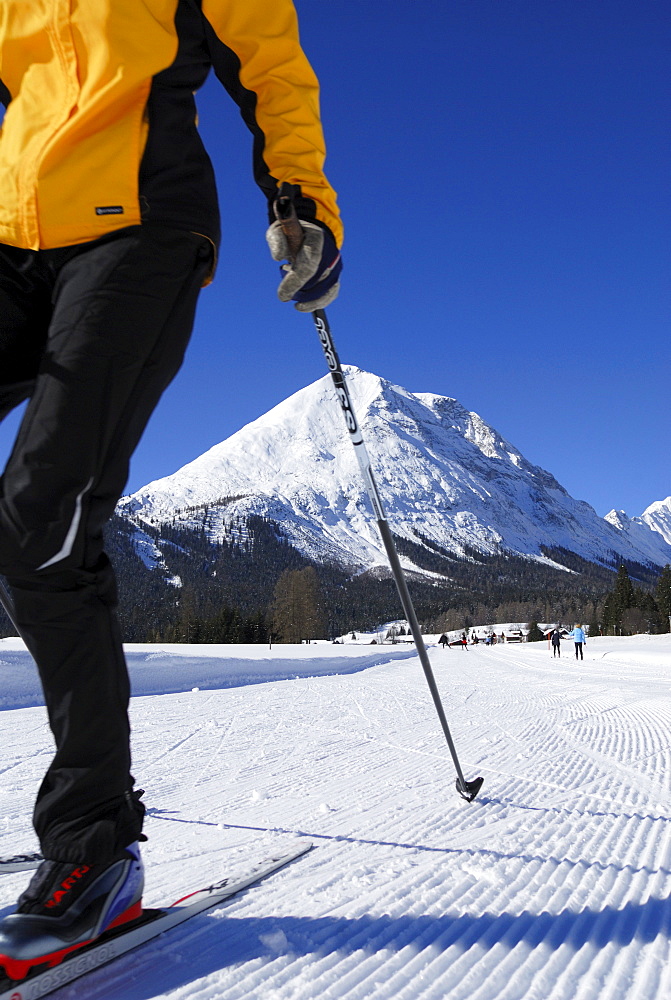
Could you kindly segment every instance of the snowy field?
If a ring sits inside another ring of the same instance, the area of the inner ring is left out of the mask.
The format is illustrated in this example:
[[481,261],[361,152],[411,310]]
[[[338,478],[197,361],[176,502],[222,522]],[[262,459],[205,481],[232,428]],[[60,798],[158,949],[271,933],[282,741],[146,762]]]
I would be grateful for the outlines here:
[[[239,898],[56,994],[58,1000],[511,1000],[667,1000],[671,995],[671,637],[644,637],[590,640],[584,663],[575,663],[570,642],[554,662],[545,644],[429,650],[467,779],[482,773],[486,781],[477,800],[467,805],[454,791],[454,774],[418,660],[408,648],[351,646],[255,647],[128,646],[133,680],[134,768],[149,810],[146,904],[160,904],[304,837],[315,843],[311,853]],[[0,855],[36,849],[29,821],[33,795],[52,751],[31,662],[17,640],[1,640]],[[0,916],[8,911],[28,876],[19,874],[0,878]]]

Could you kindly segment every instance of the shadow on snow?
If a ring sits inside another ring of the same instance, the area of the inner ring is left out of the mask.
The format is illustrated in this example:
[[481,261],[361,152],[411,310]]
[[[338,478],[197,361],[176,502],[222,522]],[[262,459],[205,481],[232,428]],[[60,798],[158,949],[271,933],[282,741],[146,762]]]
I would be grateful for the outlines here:
[[[132,1000],[149,1000],[241,963],[256,962],[271,963],[274,959],[339,954],[344,957],[360,951],[363,958],[382,951],[381,964],[393,953],[409,947],[418,953],[426,949],[443,952],[452,947],[457,951],[455,958],[477,945],[482,950],[498,945],[510,949],[523,942],[533,949],[541,944],[552,951],[564,946],[575,952],[587,944],[597,950],[612,944],[623,948],[635,941],[638,946],[651,942],[661,933],[671,937],[671,900],[651,898],[644,903],[626,903],[620,910],[609,906],[600,909],[564,910],[556,914],[527,912],[473,915],[367,915],[355,918],[337,917],[305,917],[223,918],[204,915],[191,921],[187,929],[174,931],[160,943],[146,946],[142,954],[125,960],[125,965],[112,966],[88,979],[87,997]],[[115,967],[122,973],[115,984]],[[263,977],[263,970],[257,967],[254,974]]]
[[623,865],[579,858],[557,857],[550,855],[531,855],[518,852],[507,853],[488,848],[443,847],[398,841],[374,839],[337,834],[325,834],[280,827],[266,827],[243,824],[225,823],[203,820],[191,820],[172,815],[168,811],[150,807],[147,811],[147,817],[172,822],[190,825],[211,826],[220,829],[236,829],[254,832],[269,833],[305,837],[314,841],[326,841],[395,848],[419,852],[477,858],[487,858],[494,862],[518,859],[528,863],[532,862],[553,863],[557,865],[566,864],[587,870],[594,868],[603,871],[627,872],[633,874],[641,872],[651,875],[659,874],[671,875],[671,870],[664,868],[636,867],[630,864]]

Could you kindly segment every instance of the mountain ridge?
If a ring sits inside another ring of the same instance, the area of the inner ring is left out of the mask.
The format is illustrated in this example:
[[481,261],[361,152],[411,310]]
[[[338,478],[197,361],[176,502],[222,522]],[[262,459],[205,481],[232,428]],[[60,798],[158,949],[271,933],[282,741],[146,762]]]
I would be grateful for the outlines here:
[[[424,392],[414,393],[361,369],[346,366],[347,380],[392,530],[410,543],[435,546],[460,559],[474,551],[487,556],[506,552],[553,564],[543,553],[543,547],[572,550],[585,559],[610,566],[621,557],[659,566],[671,560],[671,546],[657,523],[666,524],[656,502],[648,508],[653,525],[644,519],[600,518],[588,503],[573,499],[549,471],[532,464],[496,430],[454,398]],[[246,517],[261,516],[276,524],[288,541],[309,558],[332,563],[355,573],[386,566],[386,559],[329,375],[292,395],[173,474],[153,482],[120,501],[118,512],[139,525],[176,522],[201,528],[215,541],[241,529]],[[406,568],[416,569],[410,557],[404,557]]]

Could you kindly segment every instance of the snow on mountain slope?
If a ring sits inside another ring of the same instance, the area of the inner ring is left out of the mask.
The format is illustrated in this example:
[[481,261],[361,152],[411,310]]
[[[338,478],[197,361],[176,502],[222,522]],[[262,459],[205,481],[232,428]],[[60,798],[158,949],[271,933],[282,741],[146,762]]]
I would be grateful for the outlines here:
[[666,500],[654,503],[639,517],[629,517],[625,511],[611,510],[604,519],[619,531],[623,539],[627,539],[631,544],[645,554],[650,561],[662,565],[669,562],[669,548],[671,544],[671,497]]
[[671,495],[664,500],[654,502],[645,510],[641,516],[641,520],[645,522],[652,530],[658,532],[669,545],[671,545]]
[[[573,499],[551,474],[532,464],[476,414],[465,410],[457,400],[428,393],[413,393],[357,368],[347,368],[348,383],[392,529],[415,543],[424,539],[457,555],[467,554],[469,547],[489,555],[504,549],[542,559],[540,545],[561,546],[592,560],[612,560],[615,555],[663,564],[671,558],[671,547],[659,534],[642,527],[641,539],[601,519],[587,503]],[[291,542],[306,554],[357,570],[387,564],[355,457],[328,375],[297,393],[169,477],[154,482],[119,503],[119,511],[156,524],[177,518],[204,527],[215,537],[230,530],[249,514],[260,514],[278,523]]]

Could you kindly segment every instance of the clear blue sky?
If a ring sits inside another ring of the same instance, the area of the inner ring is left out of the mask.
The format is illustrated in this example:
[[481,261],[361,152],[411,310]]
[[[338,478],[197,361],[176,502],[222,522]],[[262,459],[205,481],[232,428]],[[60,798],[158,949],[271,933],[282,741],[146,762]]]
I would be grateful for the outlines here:
[[[411,389],[454,396],[506,436],[528,459],[549,469],[575,497],[589,501],[601,515],[614,506],[634,515],[671,492],[669,320],[669,49],[671,20],[664,0],[297,0],[303,44],[321,80],[329,178],[338,191],[346,227],[344,289],[328,313],[341,358]],[[265,202],[252,181],[250,140],[235,107],[215,79],[208,81],[199,101],[202,132],[216,166],[225,230],[216,285],[204,290],[188,360],[161,403],[133,461],[129,492],[181,466],[326,371],[311,320],[275,300],[276,267],[265,250]],[[3,454],[12,428],[9,421],[0,438]]]

